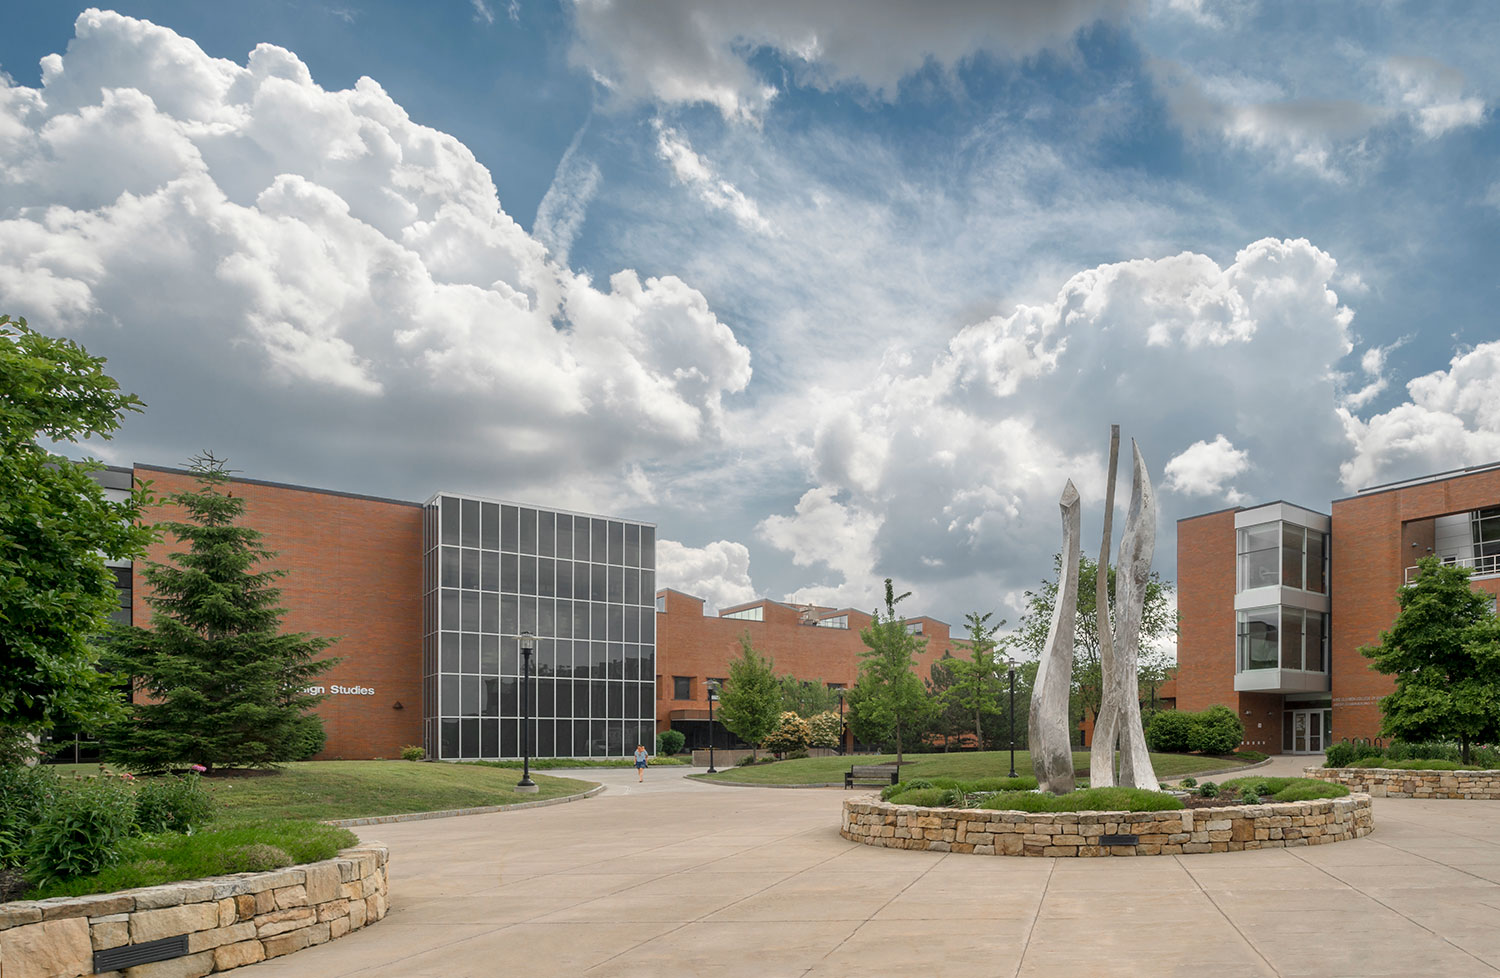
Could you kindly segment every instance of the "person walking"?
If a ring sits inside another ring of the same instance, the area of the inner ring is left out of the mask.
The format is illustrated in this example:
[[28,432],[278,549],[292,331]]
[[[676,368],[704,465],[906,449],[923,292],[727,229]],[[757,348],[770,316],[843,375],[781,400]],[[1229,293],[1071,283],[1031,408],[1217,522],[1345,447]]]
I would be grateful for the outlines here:
[[638,745],[634,753],[634,761],[638,774],[638,781],[644,782],[644,769],[646,768],[648,760],[648,755],[643,745]]

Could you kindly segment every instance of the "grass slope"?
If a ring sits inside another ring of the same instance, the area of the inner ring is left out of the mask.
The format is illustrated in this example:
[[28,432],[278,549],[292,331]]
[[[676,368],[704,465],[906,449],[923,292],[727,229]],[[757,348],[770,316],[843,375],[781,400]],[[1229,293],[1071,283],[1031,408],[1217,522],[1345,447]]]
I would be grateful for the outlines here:
[[513,790],[522,773],[518,770],[475,765],[392,761],[313,761],[286,764],[279,775],[244,778],[215,778],[210,780],[221,820],[245,820],[278,818],[343,819],[519,803],[579,793],[594,786],[593,782],[534,774],[533,779],[540,789],[536,794],[522,794]]
[[[841,783],[850,766],[894,762],[895,754],[811,758],[723,769],[714,775],[691,775],[701,779],[756,784],[798,784]],[[949,777],[967,780],[1008,775],[1011,755],[1007,751],[907,754],[900,770],[902,779]],[[1158,779],[1171,779],[1209,770],[1219,770],[1244,761],[1228,758],[1153,753],[1151,757]],[[1029,752],[1016,751],[1015,762],[1018,775],[1029,775],[1032,771]],[[1079,750],[1073,754],[1075,770],[1081,775],[1086,773],[1090,754]]]

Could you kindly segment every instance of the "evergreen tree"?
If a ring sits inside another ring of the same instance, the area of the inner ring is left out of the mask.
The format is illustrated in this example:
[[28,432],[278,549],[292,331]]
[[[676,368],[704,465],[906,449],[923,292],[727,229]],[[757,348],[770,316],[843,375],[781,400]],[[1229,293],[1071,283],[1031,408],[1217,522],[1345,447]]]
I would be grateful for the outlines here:
[[774,672],[773,663],[754,649],[747,631],[740,639],[741,657],[731,661],[726,684],[720,695],[717,718],[726,728],[752,747],[753,754],[764,739],[775,727],[782,711],[782,691]]
[[36,333],[22,320],[0,315],[0,755],[29,755],[33,736],[59,724],[90,728],[120,708],[115,680],[98,669],[99,653],[93,642],[119,604],[114,578],[104,560],[138,558],[151,540],[151,531],[135,522],[147,494],[139,487],[124,501],[112,503],[88,473],[98,462],[76,463],[44,449],[37,441],[73,442],[95,436],[108,439],[127,411],[139,411],[143,405],[134,395],[124,394],[103,370],[104,362],[73,342]]
[[1389,631],[1382,632],[1379,644],[1359,649],[1377,671],[1396,675],[1396,691],[1380,700],[1383,735],[1409,741],[1457,740],[1463,763],[1469,763],[1471,744],[1500,742],[1500,621],[1490,609],[1490,597],[1470,589],[1468,569],[1444,565],[1431,555],[1418,560],[1419,577],[1398,591],[1399,612]]
[[950,751],[953,738],[959,737],[970,730],[972,717],[965,708],[958,694],[957,666],[962,665],[962,660],[946,655],[931,665],[928,678],[925,682],[929,698],[933,706],[925,732],[942,738],[944,752]]
[[1011,641],[1008,637],[997,639],[996,633],[1006,622],[1002,619],[994,625],[987,624],[994,613],[969,612],[966,616],[967,639],[966,644],[970,654],[968,658],[955,658],[949,667],[953,675],[953,682],[947,694],[949,699],[972,719],[976,740],[976,749],[982,750],[984,742],[982,719],[984,715],[1000,713],[1000,681],[995,674],[1001,671],[1000,650]]
[[885,613],[875,609],[872,623],[860,633],[866,648],[856,689],[859,695],[850,697],[850,704],[857,714],[857,724],[866,734],[881,732],[894,739],[898,764],[902,759],[904,741],[924,730],[934,708],[922,681],[915,673],[915,656],[925,645],[925,639],[908,632],[905,620],[897,615],[895,605],[911,594],[895,595],[891,579],[885,579]]
[[137,770],[154,770],[193,762],[209,768],[266,766],[307,755],[322,736],[321,719],[308,711],[323,697],[307,692],[313,680],[339,660],[317,657],[334,641],[301,633],[281,634],[280,590],[272,584],[286,572],[256,568],[274,555],[262,545],[260,532],[238,524],[246,505],[229,490],[230,478],[221,461],[207,455],[192,461],[199,488],[164,497],[184,510],[187,520],[164,522],[160,528],[188,545],[188,551],[171,554],[171,564],[147,563],[143,575],[155,593],[146,599],[153,610],[151,628],[119,628],[109,638],[110,653],[120,670],[134,678],[134,688],[146,697],[130,707],[128,719],[113,724],[102,740],[107,759]]

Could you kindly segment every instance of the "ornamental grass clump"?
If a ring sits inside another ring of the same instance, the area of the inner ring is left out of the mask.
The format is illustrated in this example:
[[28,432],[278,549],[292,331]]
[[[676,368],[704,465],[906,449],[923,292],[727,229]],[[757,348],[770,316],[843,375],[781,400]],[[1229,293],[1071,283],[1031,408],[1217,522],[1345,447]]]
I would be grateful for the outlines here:
[[1034,812],[1109,811],[1139,812],[1179,810],[1185,807],[1181,800],[1168,793],[1121,787],[1082,789],[1060,795],[1032,792],[1002,792],[989,796],[980,803],[979,808],[991,810]]
[[134,803],[136,830],[144,834],[171,832],[187,833],[202,828],[214,816],[214,800],[198,772],[192,771],[182,776],[168,776],[139,780]]

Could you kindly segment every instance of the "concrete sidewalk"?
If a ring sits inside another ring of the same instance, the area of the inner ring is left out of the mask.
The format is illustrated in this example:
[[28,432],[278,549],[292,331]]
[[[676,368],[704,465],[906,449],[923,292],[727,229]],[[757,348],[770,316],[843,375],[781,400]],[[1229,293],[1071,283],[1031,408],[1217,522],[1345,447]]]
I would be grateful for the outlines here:
[[964,976],[1182,975],[1247,976],[1500,975],[1500,803],[1376,799],[1376,832],[1366,839],[1313,848],[1099,860],[984,857],[867,848],[837,835],[843,792],[719,788],[682,780],[691,768],[650,768],[643,786],[631,770],[577,773],[610,787],[595,799],[545,809],[371,827],[360,834],[391,845],[391,912],[384,922],[337,941],[242,970],[246,978],[358,975],[362,978],[497,976]]

